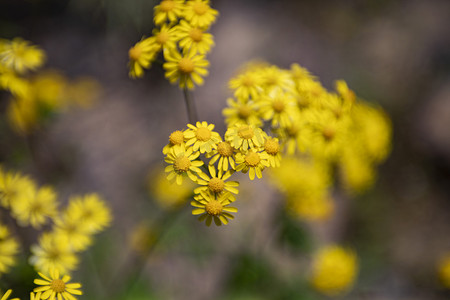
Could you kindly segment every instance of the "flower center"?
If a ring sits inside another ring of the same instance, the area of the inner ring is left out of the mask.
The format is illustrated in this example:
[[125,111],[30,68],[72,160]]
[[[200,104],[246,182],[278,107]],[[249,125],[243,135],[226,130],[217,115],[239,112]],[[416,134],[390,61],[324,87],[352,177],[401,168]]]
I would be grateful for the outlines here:
[[331,128],[325,128],[322,130],[322,134],[326,141],[330,141],[334,138],[335,134],[335,131]]
[[252,109],[247,105],[243,105],[239,107],[238,114],[241,119],[246,119],[251,115]]
[[299,130],[299,126],[295,124],[293,124],[287,128],[287,132],[290,137],[294,137],[298,134]]
[[281,99],[275,99],[272,104],[272,106],[275,112],[280,113],[285,109],[285,105],[283,100]]
[[279,151],[279,144],[275,139],[271,138],[265,141],[264,148],[267,153],[271,155],[276,155]]
[[203,33],[200,29],[196,28],[193,28],[189,33],[190,38],[194,41],[197,42],[198,42],[202,41]]
[[259,154],[258,154],[254,152],[250,152],[246,155],[245,160],[245,162],[247,166],[254,167],[256,167],[259,163],[261,159],[260,158]]
[[249,75],[248,75],[243,78],[242,83],[244,86],[249,87],[254,85],[254,81],[252,77]]
[[138,46],[133,46],[129,51],[129,58],[132,60],[137,61],[140,57],[142,53],[142,49]]
[[191,164],[190,160],[186,156],[176,157],[174,164],[174,169],[179,173],[188,171]]
[[300,109],[301,108],[307,108],[309,105],[310,104],[308,100],[305,96],[299,96],[297,99],[297,103]]
[[51,281],[51,283],[50,287],[53,291],[57,293],[61,293],[65,291],[65,282],[60,279],[55,279]]
[[207,128],[201,127],[196,130],[196,135],[197,139],[204,142],[209,140],[211,137],[211,131]]
[[220,142],[217,147],[217,149],[218,153],[222,156],[227,157],[231,156],[233,154],[233,150],[229,142]]
[[193,72],[195,67],[194,63],[191,59],[187,58],[183,58],[179,61],[178,66],[179,71],[185,74],[189,74]]
[[219,193],[223,191],[225,186],[225,184],[223,180],[215,177],[211,179],[208,184],[209,189],[215,193]]
[[193,5],[193,9],[194,11],[197,15],[201,15],[205,14],[208,10],[209,6],[202,2],[198,3],[196,3]]
[[208,214],[212,216],[216,216],[221,214],[223,208],[222,204],[218,201],[216,200],[212,200],[205,205],[205,209]]
[[245,139],[249,139],[253,138],[254,134],[254,133],[253,129],[250,126],[246,125],[242,125],[238,130],[238,134],[241,138]]
[[160,3],[160,7],[161,11],[166,12],[168,12],[174,9],[175,8],[175,4],[174,1],[170,0],[164,0]]
[[159,32],[156,37],[156,40],[158,44],[163,45],[169,40],[170,36],[168,32]]
[[173,145],[179,145],[183,143],[184,141],[184,133],[178,130],[170,134],[169,139],[170,143]]

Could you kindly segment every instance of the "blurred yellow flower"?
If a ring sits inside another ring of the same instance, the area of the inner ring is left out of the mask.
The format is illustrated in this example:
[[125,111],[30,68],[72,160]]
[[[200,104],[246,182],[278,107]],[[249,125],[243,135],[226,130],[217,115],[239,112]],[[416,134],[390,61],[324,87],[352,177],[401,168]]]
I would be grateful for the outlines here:
[[328,246],[319,250],[314,256],[312,264],[312,273],[310,279],[313,287],[320,292],[329,296],[333,296],[346,291],[352,287],[356,278],[358,271],[358,260],[355,253],[353,251],[345,249],[339,246]]
[[176,33],[179,40],[179,45],[185,52],[190,50],[195,51],[201,54],[205,54],[209,52],[214,45],[213,37],[211,33],[206,33],[202,28],[194,26],[183,20],[181,20],[179,24],[176,28]]
[[129,49],[128,55],[130,60],[128,64],[129,70],[129,76],[132,78],[141,78],[144,74],[144,69],[150,69],[151,63],[154,59],[159,48],[157,46],[152,38],[147,38],[143,39],[134,45],[133,47]]
[[152,195],[152,198],[156,201],[159,206],[165,209],[170,209],[179,207],[187,202],[188,198],[192,195],[192,191],[195,185],[191,180],[184,180],[181,185],[168,181],[165,174],[163,169],[159,170],[159,167],[156,174],[152,174],[149,178],[148,182],[150,191]]
[[44,272],[51,276],[47,276],[40,272],[38,273],[41,278],[35,279],[34,283],[40,287],[34,288],[33,292],[40,293],[40,299],[48,299],[55,300],[53,299],[64,300],[73,300],[78,299],[72,295],[82,295],[81,287],[81,283],[68,283],[72,278],[68,275],[64,275],[60,279],[60,272],[56,269],[50,269],[50,272]]
[[13,298],[9,299],[8,297],[11,295],[12,291],[11,289],[10,289],[6,291],[5,294],[4,293],[0,299],[1,300],[21,300],[18,298]]
[[240,73],[232,78],[231,78],[229,82],[229,86],[234,92],[234,96],[245,101],[250,99],[254,100],[257,99],[263,90],[262,87],[263,82],[262,77],[260,73],[254,70],[250,70],[246,69],[244,72]]
[[11,267],[15,264],[16,260],[15,256],[18,252],[19,246],[15,238],[11,236],[9,231],[7,227],[1,224],[0,225],[0,277],[2,273],[7,273]]
[[29,178],[18,173],[3,171],[0,166],[0,205],[6,208],[10,208],[11,204],[16,202],[17,197],[24,193],[28,193],[28,190],[33,190],[35,187],[34,182]]
[[184,17],[191,25],[196,26],[203,28],[209,27],[213,23],[214,23],[218,14],[217,10],[211,8],[209,4],[210,0],[188,0],[185,5],[186,5],[184,12]]
[[242,124],[238,124],[238,125],[228,128],[225,134],[225,140],[230,142],[231,146],[238,150],[245,151],[249,149],[258,148],[262,147],[264,142],[264,137],[262,129],[251,125]]
[[448,253],[445,255],[439,260],[437,268],[438,277],[442,284],[445,288],[450,289],[450,253]]
[[8,40],[1,40],[2,45],[0,48],[0,64],[13,71],[22,74],[29,70],[34,70],[41,66],[45,60],[45,53],[35,45],[31,45],[31,43],[22,39],[17,37],[10,41]]
[[154,22],[157,26],[167,21],[170,23],[176,22],[177,18],[182,17],[184,10],[184,0],[162,0],[159,5],[154,6]]
[[222,114],[226,117],[225,121],[228,127],[232,127],[238,124],[245,124],[252,125],[256,127],[260,127],[262,125],[262,121],[259,115],[259,105],[252,101],[245,101],[239,98],[235,101],[231,98],[227,99],[228,107],[224,108]]

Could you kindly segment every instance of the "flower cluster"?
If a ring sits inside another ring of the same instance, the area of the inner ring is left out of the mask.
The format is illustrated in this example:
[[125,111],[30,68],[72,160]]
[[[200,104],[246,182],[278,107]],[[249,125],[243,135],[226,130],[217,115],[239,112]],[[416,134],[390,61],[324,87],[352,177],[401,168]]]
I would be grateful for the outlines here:
[[37,70],[44,64],[46,55],[43,50],[20,38],[15,38],[11,40],[0,40],[0,88],[9,91],[13,96],[7,108],[7,116],[12,127],[18,132],[24,134],[31,132],[34,128],[48,120],[56,113],[64,111],[71,107],[89,108],[98,97],[102,88],[96,80],[86,77],[81,77],[72,81],[58,71],[49,70],[30,75],[29,72]]
[[[204,220],[208,226],[214,221],[216,225],[227,224],[229,219],[235,218],[229,212],[237,212],[236,208],[227,206],[236,200],[234,195],[238,193],[239,182],[227,180],[236,172],[248,173],[250,180],[262,177],[262,171],[267,167],[279,165],[280,156],[278,156],[279,145],[277,140],[268,136],[261,128],[244,124],[237,124],[226,131],[224,140],[217,132],[213,131],[215,126],[206,122],[197,122],[195,126],[189,123],[184,131],[177,130],[170,135],[168,144],[163,148],[163,152],[166,156],[165,161],[170,164],[164,169],[168,174],[167,179],[182,184],[186,177],[198,185],[194,190],[194,199],[190,204],[196,208],[191,212],[195,215],[200,215],[199,220]],[[203,162],[209,159],[208,163]]]
[[[44,226],[51,229],[41,233],[38,243],[31,246],[32,255],[28,261],[40,272],[47,273],[54,269],[59,272],[66,274],[76,269],[79,260],[78,253],[85,250],[92,242],[93,235],[103,230],[111,222],[111,213],[104,201],[96,193],[83,196],[74,196],[69,199],[68,205],[64,210],[60,210],[56,191],[50,186],[39,186],[29,177],[16,172],[6,171],[0,168],[0,206],[9,211],[11,216],[16,219],[18,226],[30,226],[40,231]],[[8,271],[15,261],[15,256],[18,251],[18,245],[6,226],[0,224],[0,274]]]
[[152,62],[156,60],[159,53],[161,52],[165,62],[163,66],[165,70],[165,76],[172,83],[179,83],[180,88],[184,88],[193,89],[195,85],[199,85],[203,84],[203,77],[207,75],[209,63],[205,57],[214,45],[213,36],[207,32],[216,19],[218,12],[210,7],[209,0],[163,0],[154,9],[154,22],[156,27],[153,31],[152,36],[142,39],[129,50],[129,77],[136,78],[144,76],[144,69],[150,68]]
[[[272,171],[273,182],[287,195],[290,210],[306,220],[323,220],[330,216],[334,205],[329,191],[333,183],[332,171],[337,168],[345,188],[351,192],[361,192],[370,187],[376,175],[375,167],[386,158],[390,150],[391,128],[390,121],[381,108],[376,107],[356,97],[343,80],[336,81],[336,92],[328,92],[316,78],[298,64],[294,64],[288,70],[264,63],[254,63],[245,67],[228,82],[234,94],[233,98],[228,99],[228,107],[222,110],[228,127],[237,126],[259,127],[263,126],[273,135],[272,139],[280,143],[280,149],[276,151],[278,157],[282,152],[290,157],[281,167]],[[279,159],[272,157],[276,166]]]

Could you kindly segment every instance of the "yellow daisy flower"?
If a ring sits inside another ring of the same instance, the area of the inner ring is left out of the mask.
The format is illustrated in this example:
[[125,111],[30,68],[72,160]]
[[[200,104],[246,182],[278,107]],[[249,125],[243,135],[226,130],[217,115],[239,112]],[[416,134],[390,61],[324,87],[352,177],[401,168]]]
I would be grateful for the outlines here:
[[292,115],[296,113],[295,111],[296,105],[294,98],[288,93],[283,92],[281,88],[274,88],[259,102],[260,108],[260,113],[262,117],[266,120],[271,120],[271,127],[286,127],[290,125],[292,120]]
[[10,41],[3,41],[2,45],[0,52],[0,64],[11,70],[20,74],[24,73],[29,70],[35,70],[43,64],[45,60],[45,53],[40,49],[36,46],[32,45],[29,41],[26,41],[21,38],[15,38]]
[[227,99],[228,107],[223,109],[222,113],[226,118],[225,122],[229,128],[239,123],[241,123],[255,126],[256,127],[260,127],[263,123],[258,113],[259,107],[257,104],[252,101],[248,101],[240,100],[243,98],[239,98],[235,101],[231,98]]
[[209,4],[210,0],[187,0],[184,15],[185,19],[193,26],[197,26],[203,28],[209,27],[213,23],[214,23],[218,14],[217,10],[211,8]]
[[28,80],[19,76],[13,71],[9,70],[4,67],[0,66],[0,89],[4,89],[9,91],[15,96],[20,97],[24,97],[28,95],[30,88]]
[[21,175],[17,173],[9,172],[5,172],[0,169],[0,205],[6,208],[10,207],[12,203],[15,203],[18,196],[22,193],[28,193],[28,190],[34,190],[35,188],[34,182],[30,178]]
[[56,269],[63,273],[68,273],[76,268],[78,264],[78,258],[74,253],[72,248],[71,248],[66,236],[58,235],[51,233],[43,233],[39,239],[39,245],[35,244],[31,246],[32,255],[29,260],[30,264],[34,266],[38,271],[47,273],[52,269]]
[[165,168],[165,172],[169,173],[167,177],[168,180],[175,180],[178,185],[181,185],[183,181],[183,177],[187,175],[189,178],[195,182],[197,181],[197,174],[203,172],[198,168],[204,164],[201,160],[197,160],[201,152],[193,152],[193,148],[188,148],[187,150],[179,149],[174,149],[174,151],[167,154],[165,161],[172,165],[170,165]]
[[218,142],[217,149],[213,150],[209,153],[207,153],[206,157],[209,158],[211,157],[211,160],[209,161],[209,165],[213,165],[218,159],[218,169],[224,172],[228,171],[228,169],[230,165],[231,169],[235,169],[235,162],[234,158],[236,153],[236,149],[233,148],[230,143],[226,141],[223,141],[219,143]]
[[0,299],[1,300],[21,300],[18,298],[13,298],[9,299],[8,297],[11,295],[12,291],[11,289],[10,289],[6,291],[5,294],[4,293]]
[[327,193],[323,193],[323,195],[306,195],[299,193],[298,195],[294,194],[288,196],[287,201],[287,207],[290,213],[299,218],[311,222],[319,222],[328,220],[334,211],[334,203],[331,197]]
[[260,73],[262,80],[262,85],[265,90],[268,91],[275,87],[278,87],[286,91],[290,91],[294,90],[295,86],[290,73],[288,71],[281,69],[276,66],[270,66],[261,68]]
[[239,152],[236,156],[236,171],[241,171],[244,173],[249,173],[250,180],[255,180],[255,174],[257,178],[262,178],[262,171],[266,167],[270,167],[269,159],[269,155],[265,152],[258,152],[252,149],[245,154]]
[[162,0],[159,5],[154,6],[154,22],[157,26],[167,21],[170,23],[176,22],[177,18],[182,17],[184,9],[184,0]]
[[350,289],[356,278],[358,271],[358,260],[354,252],[338,246],[328,246],[319,250],[315,255],[313,259],[311,282],[314,288],[326,295],[333,296],[346,291]]
[[206,60],[204,55],[191,51],[184,54],[181,54],[175,49],[168,51],[164,51],[164,57],[167,62],[163,64],[164,69],[166,70],[165,77],[173,84],[178,81],[180,88],[185,89],[183,88],[194,89],[194,84],[200,85],[204,84],[202,76],[208,75],[207,67],[209,66],[209,62]]
[[5,273],[14,265],[16,261],[15,256],[18,252],[19,245],[15,239],[11,236],[9,231],[7,227],[1,224],[0,225],[0,274]]
[[233,78],[229,82],[229,87],[234,90],[234,94],[237,98],[246,100],[250,98],[256,100],[263,91],[262,84],[263,86],[263,81],[260,72],[255,71],[251,70],[247,70]]
[[56,216],[58,212],[57,209],[57,195],[52,187],[46,186],[38,189],[34,188],[27,189],[27,192],[22,192],[18,195],[17,200],[11,203],[12,213],[13,215],[21,226],[26,226],[30,225],[38,229],[47,222],[47,220]]
[[78,299],[72,295],[82,295],[81,287],[81,283],[70,283],[71,277],[68,275],[64,275],[60,279],[60,272],[56,269],[50,269],[49,276],[47,276],[42,273],[38,273],[42,279],[39,278],[34,280],[34,283],[40,286],[33,289],[34,292],[41,293],[40,298],[44,300],[48,299],[55,300],[53,299],[64,300],[74,300]]
[[185,145],[185,139],[183,131],[177,130],[173,132],[172,132],[169,137],[169,142],[163,149],[163,154],[166,155],[175,148],[180,148],[184,149]]
[[264,141],[263,131],[259,128],[252,125],[241,124],[228,128],[225,134],[225,140],[230,142],[231,146],[239,150],[243,151],[247,151],[248,149],[257,148],[261,147],[263,145]]
[[335,88],[344,101],[345,102],[352,104],[356,102],[356,96],[354,92],[348,87],[347,83],[343,80],[337,80],[335,83]]
[[230,219],[234,219],[234,216],[229,213],[235,213],[238,211],[237,208],[228,206],[232,202],[230,199],[231,194],[228,192],[223,193],[220,195],[216,195],[212,193],[208,192],[201,192],[200,194],[196,195],[191,203],[192,206],[196,207],[192,212],[193,215],[200,215],[198,219],[200,222],[205,221],[206,225],[210,226],[213,219],[216,226],[221,226],[222,224],[227,225]]
[[204,32],[204,29],[194,26],[183,20],[181,20],[179,24],[176,28],[177,36],[179,40],[179,44],[183,49],[185,51],[191,50],[197,52],[201,54],[205,54],[209,52],[214,45],[213,37],[212,34]]
[[66,210],[61,216],[55,219],[54,229],[54,233],[59,236],[63,236],[67,241],[72,249],[77,252],[85,250],[90,246],[92,242],[92,238],[90,234],[86,231],[83,225],[83,221],[78,218],[72,216],[73,214],[70,210]]
[[290,73],[295,83],[300,82],[304,80],[315,80],[315,77],[311,75],[309,71],[305,68],[302,67],[296,63],[292,63],[294,64],[291,64]]
[[194,151],[200,151],[200,153],[210,153],[214,149],[216,149],[218,143],[221,142],[221,136],[216,132],[212,131],[216,125],[208,123],[204,121],[202,122],[196,122],[196,127],[191,124],[186,125],[190,128],[183,133],[186,139],[186,146],[192,146]]
[[165,50],[176,49],[176,43],[178,40],[178,34],[177,36],[178,31],[178,27],[172,27],[166,24],[163,24],[159,29],[155,28],[152,33],[153,33],[153,36],[148,39],[151,40],[153,44],[157,46],[156,51],[158,51],[162,49]]
[[268,154],[268,158],[269,164],[272,167],[279,167],[280,165],[281,159],[280,144],[278,138],[268,137],[265,139],[264,148],[264,152]]
[[147,39],[143,39],[137,43],[129,50],[128,54],[130,60],[128,64],[129,70],[129,76],[132,78],[141,78],[144,74],[144,69],[149,69],[153,60],[154,60],[159,49],[155,43],[154,39],[150,38],[145,38]]
[[[225,172],[219,169],[217,173],[214,165],[208,165],[210,176],[204,173],[200,174],[197,183],[202,186],[195,189],[193,193],[199,194],[204,191],[209,191],[216,194],[220,194],[226,191],[230,192],[237,195],[240,191],[236,188],[240,184],[236,181],[231,181],[225,182],[231,176],[233,172],[229,171]],[[231,195],[232,201],[234,201],[234,196]]]

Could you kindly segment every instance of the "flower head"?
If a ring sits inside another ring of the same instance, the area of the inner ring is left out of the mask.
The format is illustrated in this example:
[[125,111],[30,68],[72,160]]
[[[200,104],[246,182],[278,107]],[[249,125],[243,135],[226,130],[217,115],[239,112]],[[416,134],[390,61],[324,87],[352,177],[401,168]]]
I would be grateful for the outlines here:
[[39,67],[44,63],[45,59],[45,53],[40,49],[36,46],[32,45],[29,41],[26,41],[21,38],[15,38],[10,41],[3,41],[2,46],[0,49],[0,64],[13,71],[21,74],[26,72],[28,70],[34,70]]
[[216,18],[218,14],[217,10],[211,8],[209,4],[209,0],[189,0],[186,2],[186,6],[184,14],[185,19],[192,25],[204,28],[209,27],[213,23],[214,23]]
[[262,171],[266,167],[270,167],[268,154],[264,152],[258,152],[251,148],[246,154],[242,153],[238,153],[236,156],[236,171],[241,171],[244,173],[249,173],[250,180],[254,180],[255,176],[262,179]]
[[200,221],[206,221],[206,225],[210,226],[213,220],[216,225],[219,226],[223,224],[227,225],[230,219],[234,219],[234,216],[230,214],[230,212],[235,213],[237,212],[237,208],[227,206],[232,202],[230,199],[231,195],[228,191],[220,195],[209,192],[202,191],[200,194],[196,195],[191,203],[192,206],[196,207],[192,212],[193,215],[200,215],[198,219]]
[[263,131],[259,128],[252,125],[240,124],[232,127],[227,130],[225,134],[225,140],[230,142],[231,146],[239,150],[243,151],[247,151],[248,149],[257,148],[261,147],[263,145],[264,141]]
[[143,39],[134,45],[128,52],[130,60],[128,64],[129,68],[129,76],[133,78],[138,78],[144,76],[144,69],[150,68],[151,64],[154,59],[159,48],[157,46],[152,38]]
[[18,251],[18,244],[14,237],[11,236],[8,228],[0,223],[0,275],[7,272],[11,266],[13,266],[16,260],[15,257]]
[[227,102],[229,107],[223,109],[223,114],[226,118],[226,123],[228,127],[231,127],[238,124],[245,124],[252,125],[259,128],[262,124],[262,120],[259,116],[259,108],[258,104],[252,101],[246,101],[239,98],[235,101],[230,97]]
[[72,295],[82,295],[81,287],[81,283],[70,283],[71,278],[69,275],[65,275],[60,278],[60,272],[56,269],[51,269],[49,273],[50,276],[47,276],[42,273],[38,273],[41,278],[35,279],[34,283],[38,285],[33,291],[37,293],[41,293],[39,298],[44,300],[49,299],[53,300],[55,299],[74,300],[78,299]]
[[222,141],[217,144],[217,148],[209,153],[205,156],[212,159],[209,161],[209,165],[213,165],[218,160],[218,167],[219,171],[226,172],[231,166],[231,169],[235,169],[235,159],[236,149],[232,147],[230,143],[226,141]]
[[186,146],[192,146],[193,150],[196,151],[200,150],[200,153],[209,153],[216,148],[218,143],[221,142],[221,138],[219,134],[213,131],[215,124],[209,124],[204,121],[202,122],[197,122],[195,126],[191,124],[188,124],[189,129],[184,132],[184,135],[187,140]]
[[183,177],[187,175],[193,182],[197,181],[197,174],[203,172],[198,168],[204,164],[201,160],[197,160],[200,154],[199,152],[193,152],[192,148],[186,150],[180,149],[174,149],[174,151],[167,154],[165,161],[170,164],[170,165],[165,168],[165,172],[169,173],[167,177],[168,180],[175,180],[178,185],[181,185],[183,181]]
[[154,21],[157,26],[165,22],[174,23],[177,19],[183,15],[184,7],[184,0],[162,0],[160,4],[154,7]]
[[193,191],[197,194],[199,194],[203,191],[208,191],[216,194],[220,194],[226,191],[230,192],[234,194],[238,194],[239,192],[237,188],[240,184],[236,181],[225,181],[232,175],[231,171],[224,172],[219,169],[217,173],[214,165],[209,165],[208,169],[209,169],[210,176],[204,173],[200,174],[197,183],[202,186],[197,188]]
[[204,29],[200,27],[194,26],[183,20],[182,19],[177,27],[177,36],[179,40],[179,45],[186,51],[192,50],[202,54],[208,53],[214,45],[213,37],[210,33],[206,33]]

